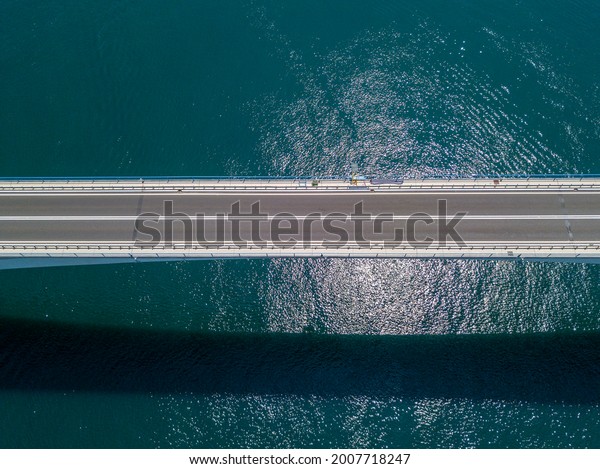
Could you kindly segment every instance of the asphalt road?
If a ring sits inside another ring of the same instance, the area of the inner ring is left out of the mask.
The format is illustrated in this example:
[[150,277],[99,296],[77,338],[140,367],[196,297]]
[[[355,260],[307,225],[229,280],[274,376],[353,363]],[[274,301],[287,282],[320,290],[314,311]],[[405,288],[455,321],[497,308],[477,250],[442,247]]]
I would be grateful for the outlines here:
[[[210,246],[212,241],[286,242],[294,239],[301,243],[320,243],[325,240],[335,245],[346,242],[409,242],[486,243],[600,243],[600,192],[592,191],[445,191],[398,191],[394,192],[353,191],[332,193],[323,191],[187,193],[135,193],[11,194],[0,194],[0,244],[11,245],[21,242],[59,242],[73,244],[80,242],[103,242],[149,244],[151,239],[196,242]],[[136,225],[136,218],[144,213],[145,221]],[[232,221],[239,213],[242,222]],[[164,215],[172,216],[173,220],[165,220]]]

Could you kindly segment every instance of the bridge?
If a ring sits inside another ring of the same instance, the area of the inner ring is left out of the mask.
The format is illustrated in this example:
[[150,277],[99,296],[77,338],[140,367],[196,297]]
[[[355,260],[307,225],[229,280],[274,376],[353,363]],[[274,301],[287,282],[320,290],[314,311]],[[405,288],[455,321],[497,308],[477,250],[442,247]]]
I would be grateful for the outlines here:
[[54,179],[5,179],[0,181],[0,269],[42,266],[203,259],[287,257],[450,258],[600,262],[600,177],[572,177],[538,177],[380,180],[363,178],[339,179],[196,178]]

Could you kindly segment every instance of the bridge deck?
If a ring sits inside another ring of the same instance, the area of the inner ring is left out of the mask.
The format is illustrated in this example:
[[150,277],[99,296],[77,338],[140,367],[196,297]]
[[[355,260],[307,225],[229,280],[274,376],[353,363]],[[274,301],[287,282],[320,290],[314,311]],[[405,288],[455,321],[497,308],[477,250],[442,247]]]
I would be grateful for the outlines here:
[[461,257],[600,258],[600,182],[569,183],[569,187],[535,184],[507,187],[489,182],[469,189],[452,186],[422,187],[412,185],[382,188],[364,183],[358,189],[346,184],[333,192],[320,187],[294,186],[285,191],[254,187],[243,190],[230,187],[200,188],[193,185],[174,190],[166,185],[163,191],[137,187],[122,189],[62,189],[38,187],[33,190],[0,190],[0,257],[42,256],[163,257],[212,257],[278,255],[323,255],[409,257]]

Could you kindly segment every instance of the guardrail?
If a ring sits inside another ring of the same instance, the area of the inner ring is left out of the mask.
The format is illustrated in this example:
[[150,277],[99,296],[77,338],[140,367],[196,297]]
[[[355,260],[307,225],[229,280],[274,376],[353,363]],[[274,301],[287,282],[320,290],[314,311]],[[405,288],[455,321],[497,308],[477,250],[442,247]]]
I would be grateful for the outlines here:
[[293,246],[276,245],[271,243],[242,245],[233,243],[222,244],[198,243],[182,243],[149,245],[126,243],[79,243],[75,244],[63,243],[28,243],[0,244],[0,254],[15,251],[26,251],[33,252],[84,251],[88,252],[97,251],[125,251],[129,252],[176,251],[203,251],[207,252],[218,250],[305,250],[309,249],[320,250],[362,250],[431,251],[435,250],[452,251],[486,250],[523,251],[548,250],[552,251],[569,250],[600,250],[600,243],[558,243],[554,244],[548,243],[525,244],[515,243],[483,244],[472,244],[461,246],[452,244],[446,245],[435,244],[431,245],[380,243],[372,242],[368,244],[330,244],[314,243],[305,245],[300,242]]
[[142,179],[108,180],[104,179],[74,180],[55,179],[45,180],[6,180],[10,184],[0,184],[0,192],[25,192],[46,191],[69,192],[94,191],[117,191],[121,192],[132,191],[156,192],[173,191],[181,192],[188,191],[225,190],[229,191],[262,190],[295,191],[299,190],[314,191],[345,191],[368,190],[377,191],[396,190],[400,188],[421,189],[487,189],[494,188],[498,190],[527,188],[532,189],[552,189],[561,188],[600,189],[600,175],[597,182],[588,177],[556,178],[528,178],[507,180],[497,179],[408,179],[401,182],[385,184],[373,184],[368,180],[359,180],[357,184],[351,184],[350,180],[330,179],[323,180],[279,179],[228,179],[224,180],[214,179]]
[[94,243],[83,245],[42,245],[22,244],[10,246],[0,245],[0,269],[4,259],[27,261],[33,259],[50,259],[60,265],[61,259],[80,259],[82,263],[88,263],[100,259],[104,262],[170,261],[174,260],[284,258],[377,258],[400,259],[469,259],[551,261],[594,263],[600,263],[600,244],[564,245],[521,245],[511,244],[455,246],[431,246],[415,247],[404,245],[391,247],[382,245],[369,247],[356,245],[340,246],[297,246],[293,247],[269,246],[245,246],[228,245],[216,247],[176,245],[136,248],[131,245]]

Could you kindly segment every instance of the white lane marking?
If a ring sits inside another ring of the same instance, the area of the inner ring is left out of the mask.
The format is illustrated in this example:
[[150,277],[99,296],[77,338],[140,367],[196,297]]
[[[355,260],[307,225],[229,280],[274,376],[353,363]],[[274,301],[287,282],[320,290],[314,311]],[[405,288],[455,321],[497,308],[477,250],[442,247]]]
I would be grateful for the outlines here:
[[[74,216],[62,215],[34,216],[0,216],[0,222],[19,221],[29,221],[33,222],[40,221],[136,221],[140,216],[97,215],[89,216]],[[507,214],[505,215],[466,215],[460,220],[600,220],[600,215],[567,215],[559,214],[537,215],[513,215]],[[209,221],[220,219],[247,221],[258,220],[262,221],[283,220],[288,220],[292,218],[284,215],[278,215],[262,217],[242,216],[225,216],[207,215],[203,216],[187,215],[191,219],[203,219]],[[376,221],[379,215],[350,217],[350,215],[341,216],[329,216],[325,214],[321,216],[292,216],[297,220],[322,220],[326,218],[338,221],[351,220]],[[383,221],[415,219],[422,220],[427,217],[408,215],[394,215],[390,217],[381,214],[379,219]],[[179,216],[166,217],[162,215],[156,217],[143,217],[151,221],[157,218],[161,220],[182,220]],[[451,214],[446,216],[428,215],[433,220],[452,220],[456,214]]]

